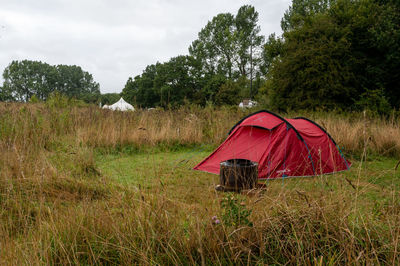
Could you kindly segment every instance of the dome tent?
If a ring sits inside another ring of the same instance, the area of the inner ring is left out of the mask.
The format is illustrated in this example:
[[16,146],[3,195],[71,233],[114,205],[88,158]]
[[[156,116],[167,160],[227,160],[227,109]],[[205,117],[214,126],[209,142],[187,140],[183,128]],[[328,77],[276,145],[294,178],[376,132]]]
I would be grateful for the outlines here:
[[108,106],[106,105],[103,106],[103,108],[110,109],[116,111],[114,110],[122,111],[126,111],[130,110],[134,111],[135,110],[133,106],[125,101],[121,96],[120,100],[113,104]]
[[264,110],[251,114],[241,120],[231,129],[227,138],[216,150],[196,166],[193,169],[218,174],[221,162],[231,159],[245,159],[258,162],[258,179],[266,179],[281,178],[303,176],[311,176],[336,172],[349,169],[351,164],[344,158],[332,137],[320,126],[307,118],[299,117],[292,119],[286,119],[269,111]]

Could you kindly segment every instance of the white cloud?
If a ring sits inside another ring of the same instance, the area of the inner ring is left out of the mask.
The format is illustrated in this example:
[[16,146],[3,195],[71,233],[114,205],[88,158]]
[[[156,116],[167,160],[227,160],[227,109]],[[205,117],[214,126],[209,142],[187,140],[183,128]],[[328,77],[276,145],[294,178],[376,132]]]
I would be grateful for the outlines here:
[[186,1],[182,0],[141,0],[137,1],[121,0],[84,0],[80,1],[52,0],[40,0],[34,1],[24,0],[14,1],[0,0],[0,72],[13,60],[39,60],[52,64],[70,64],[79,65],[85,70],[93,74],[96,81],[100,83],[102,93],[111,92],[120,92],[129,76],[139,75],[145,67],[158,61],[163,62],[174,56],[188,53],[187,49],[193,40],[197,39],[197,34],[206,23],[219,13],[226,12],[236,13],[240,6],[247,4],[253,5],[259,13],[259,22],[263,34],[267,36],[274,32],[280,32],[280,21],[283,14],[290,4],[290,0],[255,0],[251,1],[223,0]]

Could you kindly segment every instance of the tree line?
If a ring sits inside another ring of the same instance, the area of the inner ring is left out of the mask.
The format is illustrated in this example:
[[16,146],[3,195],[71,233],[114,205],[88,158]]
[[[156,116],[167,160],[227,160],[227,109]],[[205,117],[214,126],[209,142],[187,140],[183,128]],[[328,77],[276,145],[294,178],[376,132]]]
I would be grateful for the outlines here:
[[[293,0],[281,21],[282,35],[271,34],[267,37],[261,35],[258,23],[258,13],[253,6],[247,5],[240,7],[236,14],[222,13],[215,16],[201,29],[196,40],[189,46],[187,55],[178,55],[163,63],[157,62],[146,67],[140,75],[129,77],[121,94],[128,102],[140,107],[153,107],[157,106],[172,108],[189,103],[203,105],[235,105],[245,98],[254,99],[272,109],[283,111],[297,109],[330,110],[334,109],[347,110],[361,110],[366,108],[383,113],[400,106],[400,3],[396,0]],[[99,95],[99,85],[93,79],[92,75],[84,71],[79,66],[51,66],[45,63],[25,60],[13,61],[3,72],[4,83],[0,95],[2,100],[28,101],[32,95],[45,100],[52,91],[58,91],[72,97],[81,98],[88,102],[101,101],[108,104],[118,99],[119,94]]]
[[395,0],[359,0],[355,1],[341,0],[293,0],[291,7],[285,13],[281,24],[283,32],[281,37],[270,36],[265,45],[265,55],[270,62],[264,87],[261,93],[268,96],[268,104],[277,109],[329,109],[356,110],[368,109],[382,113],[386,113],[393,108],[399,109],[400,103],[400,2]]
[[54,92],[58,92],[67,96],[83,100],[87,102],[96,102],[100,94],[99,83],[95,82],[91,74],[82,70],[81,66],[71,65],[51,65],[38,61],[25,60],[21,61],[12,61],[5,69],[3,73],[4,84],[0,89],[0,100],[7,101],[16,101],[27,102],[33,97],[39,100],[45,100]]
[[209,103],[220,105],[228,105],[240,103],[241,98],[250,98],[256,95],[262,79],[261,67],[262,63],[262,52],[264,37],[260,33],[260,27],[258,23],[258,12],[251,5],[245,5],[240,8],[235,15],[228,13],[222,13],[212,18],[198,34],[198,38],[194,40],[188,49],[190,55],[181,55],[172,58],[168,61],[147,66],[142,74],[128,80],[122,92],[123,96],[129,101],[143,107],[152,107],[157,106],[172,107],[189,102],[202,105]]
[[400,107],[400,2],[395,0],[293,0],[291,5],[281,20],[282,35],[278,36],[274,33],[266,38],[260,34],[257,11],[250,5],[241,6],[236,15],[228,13],[218,14],[201,30],[189,48],[189,55],[173,57],[167,62],[148,66],[142,74],[128,80],[122,93],[129,101],[144,107],[159,106],[174,106],[190,102],[203,105],[210,103],[218,105],[236,104],[244,98],[254,98],[270,108],[283,111],[297,109],[330,110],[358,110],[369,109],[383,113]]

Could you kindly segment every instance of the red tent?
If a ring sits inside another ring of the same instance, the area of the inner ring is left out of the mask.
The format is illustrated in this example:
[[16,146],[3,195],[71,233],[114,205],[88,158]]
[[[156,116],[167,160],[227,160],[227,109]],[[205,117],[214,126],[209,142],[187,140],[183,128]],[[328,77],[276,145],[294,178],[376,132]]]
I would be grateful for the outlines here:
[[307,118],[299,117],[292,119],[286,119],[268,111],[264,110],[249,115],[241,120],[230,130],[228,138],[210,155],[197,165],[193,169],[218,174],[220,169],[220,163],[230,159],[245,159],[258,162],[259,166],[258,171],[259,179],[280,178],[302,176],[311,176],[336,172],[349,169],[351,164],[344,158],[335,142],[329,134],[320,126]]

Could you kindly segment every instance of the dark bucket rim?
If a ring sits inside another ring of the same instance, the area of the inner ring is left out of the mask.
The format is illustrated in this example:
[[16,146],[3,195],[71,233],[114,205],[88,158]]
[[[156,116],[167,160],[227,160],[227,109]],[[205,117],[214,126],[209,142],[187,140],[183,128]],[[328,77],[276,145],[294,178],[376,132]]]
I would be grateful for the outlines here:
[[258,166],[258,163],[247,159],[234,158],[236,159],[229,159],[224,161],[220,163],[221,166],[234,167],[239,167],[243,168],[250,167]]

